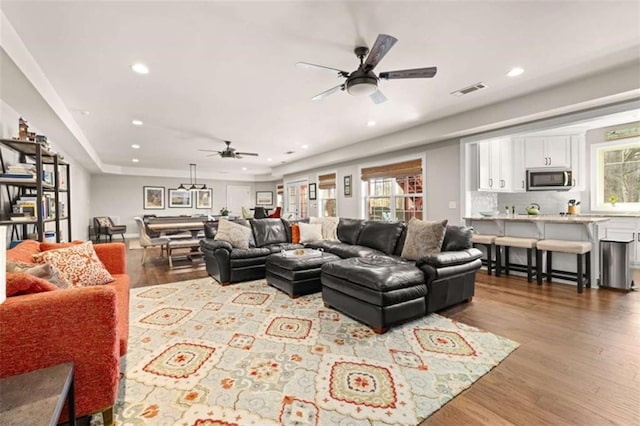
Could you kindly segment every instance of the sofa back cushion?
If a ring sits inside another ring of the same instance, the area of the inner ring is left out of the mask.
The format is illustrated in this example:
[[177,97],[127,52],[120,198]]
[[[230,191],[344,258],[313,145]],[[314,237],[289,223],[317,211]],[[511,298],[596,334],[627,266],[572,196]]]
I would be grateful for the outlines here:
[[337,232],[338,239],[342,242],[349,244],[356,245],[358,242],[359,237],[364,227],[366,222],[365,220],[348,218],[340,218],[338,225]]
[[403,249],[407,234],[407,224],[402,222],[403,228],[402,232],[396,244],[393,254],[400,257]]
[[256,247],[262,247],[273,244],[290,243],[290,230],[288,224],[285,227],[285,223],[279,218],[266,218],[264,219],[255,219],[251,221]]
[[40,242],[33,240],[25,240],[17,245],[13,248],[6,251],[6,260],[14,260],[26,262],[35,263],[33,259],[33,255],[40,253]]
[[448,225],[445,233],[441,251],[461,251],[472,247],[473,228],[471,227],[462,226]]
[[359,236],[357,244],[360,245],[376,249],[388,255],[392,254],[399,238],[401,235],[403,230],[404,224],[399,222],[387,222],[367,221]]

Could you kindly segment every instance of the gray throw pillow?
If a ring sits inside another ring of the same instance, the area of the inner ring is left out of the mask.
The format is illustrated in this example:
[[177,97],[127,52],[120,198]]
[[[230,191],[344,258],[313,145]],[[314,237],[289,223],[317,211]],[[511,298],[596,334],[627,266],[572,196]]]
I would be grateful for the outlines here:
[[429,254],[440,252],[444,237],[446,226],[448,220],[436,221],[424,221],[414,218],[409,221],[407,228],[406,237],[401,256],[406,259],[412,260],[416,260]]
[[247,227],[222,219],[221,219],[218,226],[218,230],[215,236],[214,240],[220,240],[229,242],[234,247],[245,249],[249,249],[249,238],[251,235],[251,229]]

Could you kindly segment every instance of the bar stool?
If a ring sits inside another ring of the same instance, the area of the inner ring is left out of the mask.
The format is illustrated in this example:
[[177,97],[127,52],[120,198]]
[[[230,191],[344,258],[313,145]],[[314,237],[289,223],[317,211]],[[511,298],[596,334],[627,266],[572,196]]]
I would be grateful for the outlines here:
[[485,245],[487,252],[487,258],[486,262],[488,275],[492,275],[492,269],[496,271],[496,276],[499,276],[499,272],[496,268],[495,263],[493,259],[493,254],[495,251],[495,240],[498,236],[494,235],[473,234],[472,239],[472,243],[474,247],[477,245]]
[[[520,269],[523,265],[512,265],[509,261],[509,247],[524,248],[527,250],[527,262],[526,269],[528,282],[532,282],[533,278],[533,257],[532,253],[536,248],[538,241],[538,239],[517,237],[498,237],[495,239],[496,251],[496,274],[498,277],[503,268],[501,256],[502,248],[503,246],[505,249],[505,259],[504,270],[506,275],[509,275],[510,271],[510,267],[514,269]],[[536,269],[538,269],[539,263],[536,263]]]
[[[577,280],[577,289],[578,293],[582,293],[585,282],[585,278],[583,272],[583,262],[584,260],[586,271],[586,287],[591,288],[591,265],[590,252],[592,248],[591,242],[579,241],[555,240],[540,240],[537,245],[537,254],[536,259],[537,265],[541,265],[542,261],[542,252],[546,251],[547,256],[546,275],[546,281],[551,282],[552,277],[570,280]],[[577,273],[568,272],[568,271],[553,270],[552,265],[552,252],[576,254],[577,262]],[[537,267],[537,281],[538,285],[542,285],[542,267]]]

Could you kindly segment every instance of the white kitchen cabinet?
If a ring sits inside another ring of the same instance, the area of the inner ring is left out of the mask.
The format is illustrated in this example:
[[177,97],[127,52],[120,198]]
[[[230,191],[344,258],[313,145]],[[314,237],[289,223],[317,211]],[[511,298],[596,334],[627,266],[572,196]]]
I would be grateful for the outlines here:
[[573,183],[573,190],[582,191],[588,189],[588,185],[585,179],[585,150],[584,135],[570,135],[571,151],[571,167]]
[[511,149],[511,142],[510,138],[500,138],[479,142],[478,145],[478,189],[482,191],[487,191],[502,192],[511,191],[513,183]]
[[525,150],[525,168],[554,168],[571,167],[571,137],[567,135],[559,136],[533,136],[524,138]]
[[512,157],[511,161],[512,167],[512,183],[511,188],[512,192],[526,192],[526,178],[525,155],[525,149],[524,138],[512,138]]

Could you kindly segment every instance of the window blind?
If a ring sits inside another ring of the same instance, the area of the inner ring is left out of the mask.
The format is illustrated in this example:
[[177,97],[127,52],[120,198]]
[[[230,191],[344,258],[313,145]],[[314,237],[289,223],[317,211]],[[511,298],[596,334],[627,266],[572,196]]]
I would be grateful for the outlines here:
[[319,185],[319,189],[331,189],[336,187],[336,174],[334,173],[330,173],[332,174],[327,174],[318,176]]
[[416,159],[403,162],[390,164],[362,169],[361,180],[368,180],[376,178],[392,178],[417,174],[422,175],[422,163],[421,159]]

